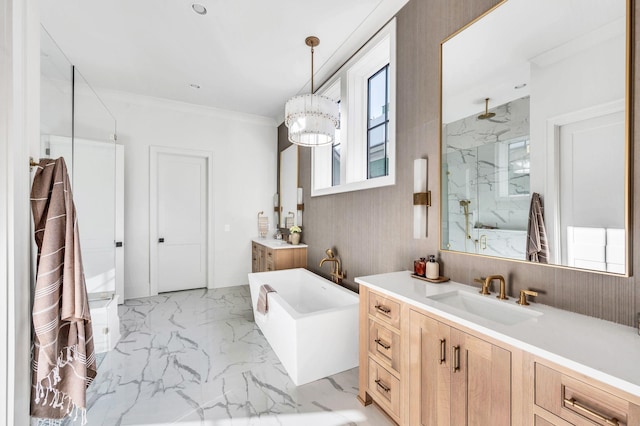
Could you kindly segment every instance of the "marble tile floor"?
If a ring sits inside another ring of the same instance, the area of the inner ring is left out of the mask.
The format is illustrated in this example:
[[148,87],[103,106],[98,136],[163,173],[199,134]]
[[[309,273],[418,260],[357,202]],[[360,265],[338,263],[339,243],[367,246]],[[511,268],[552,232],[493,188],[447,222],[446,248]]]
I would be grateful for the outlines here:
[[[253,320],[249,287],[242,286],[211,290],[194,290],[170,293],[148,298],[129,300],[119,308],[122,337],[115,349],[107,353],[101,361],[97,377],[88,390],[88,425],[174,425],[197,426],[284,425],[298,426],[393,425],[375,405],[364,407],[357,401],[358,370],[354,369],[299,387],[295,386]],[[79,426],[79,420],[65,423]]]

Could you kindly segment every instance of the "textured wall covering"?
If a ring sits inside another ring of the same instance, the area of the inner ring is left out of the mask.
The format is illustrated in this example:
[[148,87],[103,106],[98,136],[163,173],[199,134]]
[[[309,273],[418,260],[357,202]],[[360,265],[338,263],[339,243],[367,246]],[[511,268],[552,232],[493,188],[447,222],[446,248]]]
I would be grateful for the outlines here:
[[[301,149],[299,179],[305,190],[304,242],[309,244],[308,260],[310,269],[326,275],[330,270],[320,270],[317,266],[326,248],[333,247],[341,257],[348,276],[346,284],[354,288],[353,277],[413,268],[413,258],[438,253],[440,180],[438,162],[439,148],[439,51],[440,41],[496,4],[496,0],[412,0],[397,14],[397,173],[395,186],[320,197],[310,198],[311,154],[308,148]],[[523,287],[540,290],[537,302],[625,324],[632,325],[636,310],[640,310],[640,295],[634,277],[626,278],[447,252],[439,254],[444,274],[459,282],[473,284],[473,278],[493,273],[502,274],[508,279],[509,294],[513,296]],[[412,216],[413,162],[414,158],[427,158],[429,165],[429,186],[435,203],[428,211],[428,239],[414,240],[412,234]],[[634,123],[640,118],[640,99],[637,88],[639,65],[635,61],[634,83],[630,89],[635,94]],[[640,252],[640,225],[632,228],[635,252]],[[632,221],[640,224],[640,201],[633,201]],[[640,7],[635,3],[635,46],[638,44]],[[632,181],[640,194],[640,169],[633,174]],[[634,141],[640,136],[639,126],[633,126]],[[634,258],[633,269],[640,272],[640,262]],[[640,153],[633,151],[634,162],[640,161]],[[638,57],[638,48],[634,47],[633,57]],[[280,135],[287,135],[281,128]]]

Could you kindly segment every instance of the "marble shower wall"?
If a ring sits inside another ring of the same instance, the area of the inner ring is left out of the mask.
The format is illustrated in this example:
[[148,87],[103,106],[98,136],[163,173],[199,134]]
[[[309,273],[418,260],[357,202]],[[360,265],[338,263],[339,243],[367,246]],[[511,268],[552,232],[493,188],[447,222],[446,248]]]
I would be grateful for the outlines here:
[[[528,173],[514,174],[510,168],[512,161],[509,154],[511,144],[528,144],[529,132],[529,97],[525,97],[491,109],[496,116],[482,121],[475,115],[446,124],[443,129],[447,149],[443,151],[443,169],[447,171],[443,176],[443,199],[447,199],[446,212],[442,214],[446,221],[442,244],[451,250],[492,255],[517,259],[525,259],[526,232],[530,199]],[[470,201],[468,208],[469,214],[466,218],[461,201]],[[528,163],[528,154],[520,160]]]

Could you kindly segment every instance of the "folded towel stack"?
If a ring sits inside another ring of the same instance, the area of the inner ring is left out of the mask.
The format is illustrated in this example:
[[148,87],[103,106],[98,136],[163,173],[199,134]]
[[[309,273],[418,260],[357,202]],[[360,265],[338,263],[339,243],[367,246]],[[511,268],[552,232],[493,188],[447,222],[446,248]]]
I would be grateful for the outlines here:
[[257,311],[262,314],[266,314],[268,311],[268,293],[276,291],[269,285],[265,284],[260,287],[259,297],[257,304]]

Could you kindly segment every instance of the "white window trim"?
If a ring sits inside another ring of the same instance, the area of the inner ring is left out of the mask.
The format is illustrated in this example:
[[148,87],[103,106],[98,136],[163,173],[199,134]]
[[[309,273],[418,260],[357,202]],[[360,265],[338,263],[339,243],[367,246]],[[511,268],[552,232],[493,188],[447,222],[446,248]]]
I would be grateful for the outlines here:
[[[334,98],[338,94],[341,100],[341,185],[331,186],[331,162],[332,149],[331,145],[313,148],[312,155],[311,197],[320,196],[394,185],[396,169],[395,163],[396,153],[395,139],[396,133],[396,22],[395,17],[383,28],[327,82],[317,92]],[[388,175],[367,180],[367,131],[366,127],[367,113],[367,78],[389,63],[389,79],[388,150],[389,166]],[[386,49],[379,49],[382,44],[388,44],[388,57]]]

